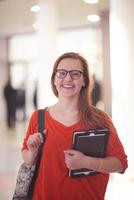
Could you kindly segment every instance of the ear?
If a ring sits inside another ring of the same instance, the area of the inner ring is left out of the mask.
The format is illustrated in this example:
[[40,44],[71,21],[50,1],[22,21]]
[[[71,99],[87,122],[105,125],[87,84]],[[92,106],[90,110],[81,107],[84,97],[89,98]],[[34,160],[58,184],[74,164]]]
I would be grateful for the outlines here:
[[85,87],[85,81],[83,81],[82,87]]

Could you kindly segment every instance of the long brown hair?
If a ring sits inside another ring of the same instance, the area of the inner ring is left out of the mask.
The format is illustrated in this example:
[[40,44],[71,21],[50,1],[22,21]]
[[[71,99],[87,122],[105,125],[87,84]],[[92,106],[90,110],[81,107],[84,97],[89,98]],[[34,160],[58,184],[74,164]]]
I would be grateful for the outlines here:
[[91,95],[93,87],[93,80],[91,74],[89,73],[88,66],[86,59],[77,53],[73,52],[69,52],[62,55],[56,60],[54,65],[53,68],[53,72],[51,78],[51,83],[52,89],[56,97],[58,97],[58,92],[55,85],[54,84],[55,73],[59,63],[60,63],[60,61],[66,58],[70,58],[79,60],[80,61],[82,65],[83,73],[85,84],[84,88],[83,86],[80,92],[78,104],[79,114],[80,112],[80,118],[84,125],[91,127],[94,125],[92,124],[94,124],[99,127],[105,127],[103,119],[102,118],[104,117],[102,117],[104,113],[98,109],[91,105]]

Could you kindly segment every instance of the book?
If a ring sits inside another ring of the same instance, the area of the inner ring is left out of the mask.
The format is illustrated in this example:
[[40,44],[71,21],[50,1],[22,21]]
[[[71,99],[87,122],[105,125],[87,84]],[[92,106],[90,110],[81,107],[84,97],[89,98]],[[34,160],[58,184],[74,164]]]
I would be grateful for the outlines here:
[[[104,129],[93,129],[87,130],[75,131],[73,134],[72,149],[77,150],[83,153],[88,156],[96,157],[100,157],[101,158],[105,157],[106,153],[107,144],[109,135],[109,130],[106,128],[102,128]],[[81,169],[69,170],[69,176],[74,178],[77,177],[95,175],[99,173],[100,172],[96,172],[96,171],[84,168],[85,169]]]

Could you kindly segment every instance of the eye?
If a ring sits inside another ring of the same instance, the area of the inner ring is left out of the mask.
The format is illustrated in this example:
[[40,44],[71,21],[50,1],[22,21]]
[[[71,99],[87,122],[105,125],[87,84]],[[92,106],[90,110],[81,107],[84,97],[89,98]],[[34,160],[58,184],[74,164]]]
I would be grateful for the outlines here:
[[64,71],[59,71],[59,74],[63,76],[67,73]]
[[71,74],[72,78],[76,79],[80,77],[82,72],[80,71],[75,70],[71,72]]
[[57,70],[56,73],[57,77],[62,78],[64,78],[66,76],[67,72],[63,70]]

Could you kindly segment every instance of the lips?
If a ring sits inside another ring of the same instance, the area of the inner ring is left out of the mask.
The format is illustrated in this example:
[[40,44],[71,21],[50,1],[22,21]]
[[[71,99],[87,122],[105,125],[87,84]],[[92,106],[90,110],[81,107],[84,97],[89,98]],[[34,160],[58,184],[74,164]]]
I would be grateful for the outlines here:
[[73,89],[75,87],[72,85],[67,84],[63,84],[60,86],[66,89]]

